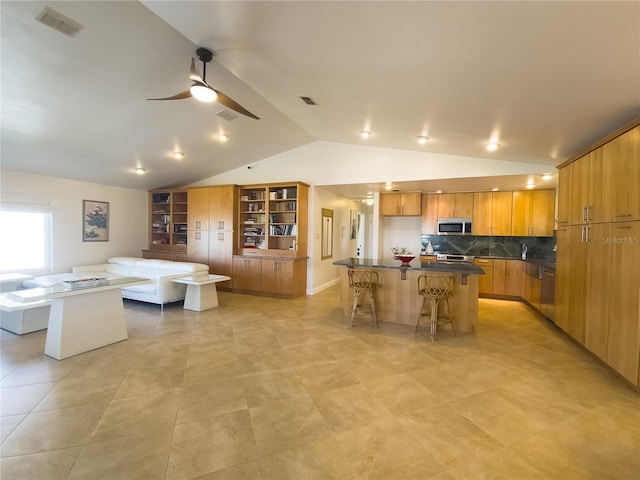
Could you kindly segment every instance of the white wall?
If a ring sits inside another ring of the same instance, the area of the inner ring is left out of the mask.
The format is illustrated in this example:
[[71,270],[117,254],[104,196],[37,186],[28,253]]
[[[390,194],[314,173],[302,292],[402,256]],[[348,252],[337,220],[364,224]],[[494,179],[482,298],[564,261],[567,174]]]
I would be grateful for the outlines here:
[[232,184],[270,183],[296,180],[316,185],[348,184],[353,183],[386,182],[392,175],[393,181],[402,181],[528,174],[540,174],[549,169],[548,165],[513,162],[497,160],[382,148],[320,141],[316,141],[265,159],[250,166],[236,169],[196,182],[193,186]]
[[[104,262],[108,258],[114,256],[141,256],[141,250],[148,247],[148,195],[147,191],[122,188],[13,171],[2,170],[0,181],[0,198],[1,202],[44,204],[52,206],[52,273],[69,272],[72,266]],[[83,211],[82,213],[82,200],[92,200],[109,202],[109,240],[105,242],[82,242]]]
[[[393,181],[401,181],[543,173],[545,165],[522,163],[354,145],[317,141],[265,159],[250,166],[236,169],[200,181],[189,186],[198,186],[232,184],[253,184],[300,181],[311,185],[309,212],[309,254],[307,294],[313,294],[337,282],[339,275],[338,267],[331,265],[334,260],[355,256],[356,242],[348,237],[349,210],[354,209],[367,212],[371,221],[372,255],[376,258],[389,258],[391,246],[404,246],[419,254],[420,248],[420,217],[392,218],[378,218],[378,201],[372,208],[337,195],[316,186],[320,185],[386,182],[392,173]],[[334,257],[330,260],[320,260],[321,208],[334,209]],[[347,229],[343,238],[342,233],[343,225]]]

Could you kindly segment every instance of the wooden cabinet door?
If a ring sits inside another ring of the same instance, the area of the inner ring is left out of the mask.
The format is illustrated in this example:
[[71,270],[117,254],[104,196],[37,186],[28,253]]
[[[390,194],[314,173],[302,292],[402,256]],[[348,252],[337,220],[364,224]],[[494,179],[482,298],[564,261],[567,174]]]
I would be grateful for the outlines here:
[[500,295],[505,295],[506,287],[506,260],[502,259],[494,259],[493,264],[494,264],[493,273],[493,294]]
[[559,227],[567,225],[571,223],[571,206],[572,202],[571,189],[572,172],[573,164],[570,164],[559,170],[557,196],[558,194],[558,218],[557,222]]
[[604,161],[609,163],[611,171],[610,184],[604,189],[611,200],[609,221],[627,221],[640,220],[640,180],[640,125],[632,130],[616,138],[603,146],[604,154]]
[[262,259],[258,258],[234,257],[233,262],[232,288],[241,290],[260,292],[262,289]]
[[611,204],[612,192],[609,191],[611,175],[611,162],[605,161],[604,148],[602,147],[590,153],[590,160],[588,182],[587,222],[601,222],[610,221],[611,213]]
[[584,298],[585,306],[585,346],[603,360],[607,361],[608,338],[609,296],[611,246],[606,240],[610,237],[611,224],[606,223],[586,225],[585,240],[588,244],[586,267],[586,294]]
[[456,218],[455,198],[455,194],[449,194],[443,193],[438,195],[437,194],[438,210],[438,218]]
[[187,255],[188,262],[200,263],[208,265],[209,263],[209,231],[191,230],[188,232]]
[[493,294],[493,285],[494,273],[493,260],[491,259],[476,258],[474,261],[475,265],[479,266],[485,273],[484,275],[478,275],[478,290],[480,294]]
[[234,186],[218,186],[210,188],[210,228],[213,232],[215,230],[222,231],[229,231],[233,230],[234,221],[235,191]]
[[418,192],[414,193],[407,193],[401,194],[401,201],[400,214],[404,216],[421,216],[421,194]]
[[[492,192],[492,205],[491,228],[491,235],[498,236],[510,236],[512,228],[512,208],[513,194],[510,192]],[[475,223],[472,228],[475,230]],[[474,209],[475,207],[475,197],[474,199]]]
[[567,333],[571,329],[570,306],[571,299],[570,295],[571,285],[571,231],[573,227],[567,226],[560,226],[557,231],[556,274],[555,297],[555,323]]
[[571,267],[569,273],[569,323],[567,333],[582,344],[585,342],[585,310],[586,306],[585,299],[587,288],[586,282],[587,268],[588,243],[583,240],[586,238],[586,227],[579,225],[569,227],[571,237],[569,251]]
[[438,194],[438,218],[473,218],[473,205],[474,195],[472,191],[467,193],[443,194]]
[[541,280],[535,277],[527,275],[525,283],[525,300],[531,305],[539,311],[541,307]]
[[423,194],[421,197],[422,206],[421,207],[421,234],[436,234],[438,211],[438,194]]
[[[232,276],[233,269],[232,265],[233,253],[233,231],[216,231],[214,230],[209,233],[209,264],[211,273],[221,275]],[[224,287],[230,287],[230,281],[220,283],[217,285]]]
[[609,322],[607,363],[635,385],[639,385],[640,333],[640,242],[640,221],[633,222],[620,222],[612,225],[610,241],[611,255],[611,275],[609,285]]
[[555,190],[534,190],[532,193],[532,207],[531,222],[529,230],[529,235],[540,236],[553,236],[555,223],[554,215],[555,211]]
[[293,287],[293,268],[294,260],[269,259],[265,258],[263,262],[262,276],[263,292],[289,296],[293,294],[292,285]]
[[491,235],[492,231],[492,220],[493,198],[493,192],[474,192],[473,207],[473,214],[472,233],[475,235]]
[[380,195],[380,216],[396,216],[400,215],[401,205],[401,194],[393,193],[384,193]]
[[518,260],[505,260],[505,289],[504,294],[506,295],[522,297],[524,296],[524,286],[525,266],[525,262]]
[[455,194],[455,217],[460,218],[472,218],[473,214],[473,208],[474,196],[473,192],[469,192],[465,193],[461,193]]
[[512,230],[512,236],[553,236],[554,227],[555,199],[555,190],[533,190],[529,191],[513,191]]
[[591,160],[591,154],[587,154],[571,164],[571,193],[570,216],[570,224],[574,225],[579,224],[586,223],[586,207],[589,202],[589,179]]
[[209,230],[210,189],[208,187],[204,188],[196,188],[188,189],[187,194],[188,209],[187,213],[188,223],[188,230]]
[[531,191],[514,191],[512,199],[512,236],[529,236],[529,227],[531,223],[532,205],[532,201],[533,199]]

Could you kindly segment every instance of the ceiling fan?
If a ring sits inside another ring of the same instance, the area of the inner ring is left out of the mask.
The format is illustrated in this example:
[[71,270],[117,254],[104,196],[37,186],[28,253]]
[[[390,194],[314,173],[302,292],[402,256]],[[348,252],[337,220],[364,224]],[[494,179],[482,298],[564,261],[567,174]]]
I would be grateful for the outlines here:
[[201,77],[198,71],[195,58],[191,58],[191,65],[189,77],[194,83],[189,89],[172,96],[164,98],[153,98],[147,100],[178,100],[193,97],[200,101],[207,102],[212,102],[216,100],[221,104],[239,113],[254,119],[260,118],[243,107],[238,103],[223,93],[209,85],[206,81],[206,64],[212,60],[214,54],[209,50],[200,46],[196,51],[197,57],[203,64],[203,74]]

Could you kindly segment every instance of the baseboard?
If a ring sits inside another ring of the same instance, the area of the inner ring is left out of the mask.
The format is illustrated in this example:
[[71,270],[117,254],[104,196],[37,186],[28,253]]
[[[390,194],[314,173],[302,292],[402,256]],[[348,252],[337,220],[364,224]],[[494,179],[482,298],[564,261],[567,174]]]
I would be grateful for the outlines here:
[[309,288],[306,290],[306,294],[309,295],[314,295],[319,293],[331,287],[340,283],[340,279],[339,277],[337,278],[332,280],[321,285],[317,286],[313,288]]

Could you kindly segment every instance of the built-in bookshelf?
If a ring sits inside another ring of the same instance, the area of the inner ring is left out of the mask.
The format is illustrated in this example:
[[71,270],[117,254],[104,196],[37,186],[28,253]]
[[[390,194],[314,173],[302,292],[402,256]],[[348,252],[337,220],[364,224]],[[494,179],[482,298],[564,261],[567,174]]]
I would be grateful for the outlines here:
[[188,207],[186,190],[159,190],[150,192],[150,222],[149,245],[149,250],[176,251],[186,251],[187,239],[187,215]]
[[254,251],[266,249],[266,217],[267,213],[266,190],[264,187],[249,187],[247,188],[240,188],[239,199],[240,204],[239,209],[239,220],[240,224],[238,230],[240,234],[239,243],[239,249]]
[[[238,253],[246,255],[281,256],[293,257],[306,256],[307,195],[308,187],[304,184],[291,183],[293,184],[275,184],[255,186],[239,186],[239,204]],[[300,245],[301,231],[301,206],[303,207],[304,239],[302,246]],[[304,192],[302,200],[300,196],[300,192]]]

